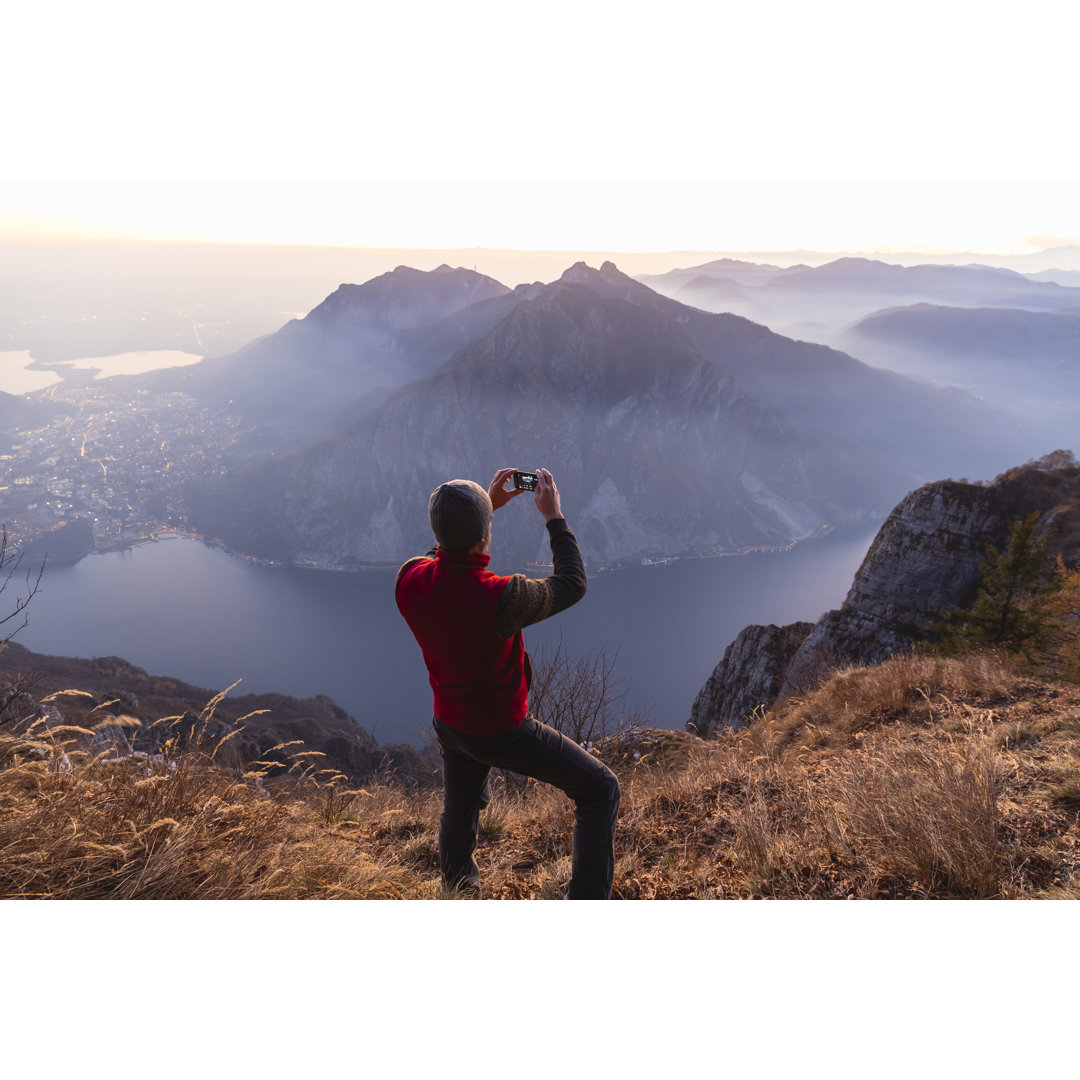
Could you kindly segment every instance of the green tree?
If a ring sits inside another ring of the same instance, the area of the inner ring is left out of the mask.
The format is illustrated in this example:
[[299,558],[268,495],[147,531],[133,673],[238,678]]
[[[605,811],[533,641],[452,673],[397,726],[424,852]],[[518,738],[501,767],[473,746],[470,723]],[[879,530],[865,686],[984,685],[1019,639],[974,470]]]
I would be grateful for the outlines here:
[[1053,646],[1051,658],[1052,670],[1060,677],[1072,682],[1080,683],[1080,558],[1071,570],[1066,567],[1063,557],[1059,553],[1054,576],[1056,589],[1053,599]]
[[933,628],[939,635],[938,650],[950,654],[985,648],[1001,648],[1031,660],[1043,649],[1056,621],[1054,607],[1056,584],[1051,579],[1052,534],[1039,530],[1039,512],[1033,512],[1023,519],[1016,519],[1010,527],[1006,547],[1003,551],[988,543],[978,594],[970,607],[949,609]]

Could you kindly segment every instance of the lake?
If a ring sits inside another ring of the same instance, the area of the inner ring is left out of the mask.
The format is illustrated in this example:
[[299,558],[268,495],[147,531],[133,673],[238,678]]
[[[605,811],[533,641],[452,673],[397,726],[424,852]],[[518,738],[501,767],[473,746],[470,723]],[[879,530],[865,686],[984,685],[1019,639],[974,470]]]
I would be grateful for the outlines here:
[[61,381],[61,376],[51,370],[33,370],[27,366],[35,362],[28,351],[0,350],[0,392],[16,395],[20,395],[46,388]]
[[[16,640],[39,653],[87,657],[118,655],[156,675],[169,675],[216,692],[242,679],[234,693],[275,691],[301,697],[328,694],[383,743],[422,743],[430,723],[431,699],[420,651],[394,604],[392,570],[351,574],[265,567],[187,539],[166,539],[127,551],[89,556],[73,567],[47,567],[42,589],[29,608],[30,624]],[[734,636],[748,623],[811,621],[841,603],[876,532],[877,525],[845,528],[787,551],[676,561],[590,577],[588,594],[578,605],[524,632],[531,652],[560,643],[574,656],[602,648],[617,656],[615,675],[623,679],[627,704],[642,703],[656,726],[680,728],[688,718],[692,701]]]
[[95,378],[139,374],[170,367],[187,366],[201,361],[204,357],[177,350],[152,350],[132,352],[105,357],[92,357],[69,361],[51,362],[39,370],[29,367],[35,362],[28,351],[0,351],[0,391],[17,395],[39,390],[58,383],[68,375],[96,370]]

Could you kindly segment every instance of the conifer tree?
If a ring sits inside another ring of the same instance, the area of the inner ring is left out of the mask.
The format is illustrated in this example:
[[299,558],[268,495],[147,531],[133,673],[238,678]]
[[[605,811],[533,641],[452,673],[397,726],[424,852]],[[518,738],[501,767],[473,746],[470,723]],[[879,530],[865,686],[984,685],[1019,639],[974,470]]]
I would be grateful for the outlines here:
[[965,652],[981,648],[1002,648],[1030,659],[1052,629],[1055,587],[1049,580],[1052,537],[1048,532],[1039,533],[1039,512],[1033,512],[1025,518],[1015,520],[1010,527],[1005,551],[999,551],[994,544],[988,544],[978,594],[970,607],[950,609],[933,628],[940,634],[938,649],[946,653]]
[[1074,568],[1068,570],[1062,556],[1058,555],[1055,576],[1054,616],[1055,658],[1059,676],[1071,682],[1080,682],[1080,558]]

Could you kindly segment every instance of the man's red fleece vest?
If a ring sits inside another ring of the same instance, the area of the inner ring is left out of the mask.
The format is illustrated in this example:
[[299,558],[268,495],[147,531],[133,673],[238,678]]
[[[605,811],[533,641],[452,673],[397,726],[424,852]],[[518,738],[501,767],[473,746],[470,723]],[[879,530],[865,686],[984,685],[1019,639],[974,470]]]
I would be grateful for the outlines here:
[[500,734],[517,728],[526,715],[528,700],[528,660],[520,630],[509,639],[498,636],[495,626],[496,609],[510,578],[488,571],[489,554],[452,554],[439,549],[435,559],[419,559],[401,573],[396,589],[397,605],[422,649],[434,697],[434,715],[442,722],[469,734]]

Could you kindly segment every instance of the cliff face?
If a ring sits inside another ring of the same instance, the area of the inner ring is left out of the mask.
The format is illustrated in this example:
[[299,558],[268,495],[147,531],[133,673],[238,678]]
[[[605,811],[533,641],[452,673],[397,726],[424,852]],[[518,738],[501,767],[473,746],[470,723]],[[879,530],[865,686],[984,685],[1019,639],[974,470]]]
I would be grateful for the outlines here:
[[1011,522],[1036,510],[1043,516],[1043,527],[1053,529],[1057,547],[1070,559],[1080,546],[1080,467],[1050,469],[1032,466],[1016,469],[985,486],[949,480],[923,486],[902,499],[882,526],[856,575],[842,607],[827,614],[807,632],[802,623],[784,628],[749,626],[732,643],[695,702],[688,727],[699,732],[742,726],[753,707],[811,690],[822,676],[843,665],[877,663],[929,637],[928,627],[947,608],[969,604],[976,593],[988,542],[1003,548]]
[[723,659],[699,693],[692,706],[688,729],[704,736],[724,728],[735,728],[760,705],[769,703],[777,698],[781,689],[780,680],[792,658],[814,628],[814,623],[798,622],[783,627],[752,625],[746,627],[726,649]]

